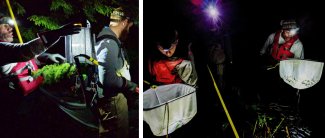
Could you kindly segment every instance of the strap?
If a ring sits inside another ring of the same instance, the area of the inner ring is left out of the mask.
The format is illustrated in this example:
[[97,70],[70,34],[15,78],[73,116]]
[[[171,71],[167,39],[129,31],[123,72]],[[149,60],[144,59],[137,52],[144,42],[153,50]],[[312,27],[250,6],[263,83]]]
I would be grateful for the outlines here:
[[[101,36],[97,38],[96,37],[96,42],[102,41],[102,40],[106,39],[110,39],[115,41],[118,45],[120,49],[119,56],[120,56],[129,63],[130,59],[129,61],[128,55],[125,49],[122,45],[122,44],[118,39],[116,36],[112,35],[110,35],[106,34]],[[97,51],[95,52],[99,53],[100,50],[101,52],[101,48]],[[121,55],[123,52],[124,56],[124,57]]]
[[107,39],[111,39],[115,41],[118,45],[120,48],[121,46],[121,42],[117,39],[118,38],[112,35],[106,35],[108,34],[104,35],[103,35],[97,38],[96,37],[96,42],[103,41],[101,40]]

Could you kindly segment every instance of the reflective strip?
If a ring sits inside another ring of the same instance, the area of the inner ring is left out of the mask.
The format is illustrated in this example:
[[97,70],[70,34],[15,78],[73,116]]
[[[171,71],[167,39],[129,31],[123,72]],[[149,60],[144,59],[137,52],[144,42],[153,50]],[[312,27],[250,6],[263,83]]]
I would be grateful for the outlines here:
[[118,70],[119,71],[116,71],[117,76],[121,77],[122,76],[126,79],[130,81],[131,80],[131,76],[129,70],[129,66],[126,60],[124,60],[124,67],[123,65],[122,69]]
[[35,79],[31,76],[25,76],[27,77],[23,77],[18,79],[20,82],[27,81],[31,82]]
[[28,66],[28,64],[26,64],[23,68],[19,68],[21,69],[14,71],[16,72],[14,72],[9,75],[17,75],[22,73]]
[[35,66],[33,64],[31,60],[29,61],[28,61],[24,67],[10,74],[12,75],[16,75],[21,74],[24,70],[29,68],[30,69],[35,70]]

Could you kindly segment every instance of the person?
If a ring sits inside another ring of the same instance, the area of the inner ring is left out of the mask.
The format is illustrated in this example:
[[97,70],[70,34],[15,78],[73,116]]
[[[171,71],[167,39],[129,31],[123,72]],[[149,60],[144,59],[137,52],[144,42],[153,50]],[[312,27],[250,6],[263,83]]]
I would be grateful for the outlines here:
[[211,67],[213,71],[216,75],[216,80],[219,88],[224,91],[225,90],[226,82],[226,78],[227,74],[226,71],[229,66],[227,66],[232,64],[232,53],[230,44],[228,39],[226,35],[224,38],[225,41],[219,40],[220,41],[214,40],[213,40],[210,42],[208,44],[209,47],[207,48],[208,52],[207,53],[209,58],[208,60]]
[[276,102],[284,104],[292,104],[290,101],[294,99],[288,99],[288,97],[292,97],[291,94],[291,89],[281,80],[278,69],[279,62],[282,60],[293,59],[304,59],[304,51],[302,42],[299,40],[298,31],[299,29],[296,22],[290,19],[291,20],[283,20],[280,22],[281,30],[271,34],[266,41],[260,52],[260,55],[267,59],[266,63],[268,67],[266,71],[263,71],[268,79],[266,85],[272,85],[270,86],[265,86],[267,93],[260,95],[261,100],[267,103],[272,102]]
[[[76,27],[74,23],[71,23],[67,24],[56,30],[49,31],[43,32],[38,33],[38,37],[28,42],[22,44],[14,43],[10,43],[13,42],[13,31],[12,33],[13,27],[7,22],[12,19],[8,17],[2,15],[4,14],[0,14],[0,30],[1,28],[0,35],[0,56],[1,54],[2,58],[0,61],[0,66],[10,63],[18,62],[27,61],[34,58],[34,57],[43,53],[57,42],[61,36],[69,35],[79,33],[80,29],[81,31],[81,26],[77,26]],[[54,58],[52,57],[48,57],[52,59]],[[17,53],[18,54],[13,54],[13,53]]]
[[293,20],[283,20],[280,22],[281,28],[281,30],[271,34],[266,41],[264,45],[260,51],[260,55],[264,56],[262,55],[269,54],[266,56],[271,56],[272,62],[271,60],[271,64],[275,64],[279,62],[281,60],[285,60],[289,58],[304,59],[304,54],[303,45],[301,41],[300,42],[299,37],[297,33],[299,29],[296,22]]
[[[17,113],[31,107],[26,107],[34,100],[31,100],[35,92],[43,81],[42,77],[34,78],[31,76],[31,72],[38,69],[36,62],[36,57],[44,52],[51,47],[58,41],[61,36],[69,35],[79,33],[81,26],[76,26],[71,23],[64,26],[56,30],[37,33],[39,37],[32,40],[26,43],[21,44],[13,43],[13,27],[9,24],[10,18],[0,14],[0,57],[1,55],[0,64],[0,96],[1,100],[0,107],[3,111],[0,117],[1,121],[1,128],[6,128],[11,129],[10,131],[1,131],[8,134],[13,130],[14,132],[18,126],[11,128],[6,125],[14,125],[13,121],[14,122],[19,122],[20,119],[14,118],[19,114]],[[50,55],[52,54],[46,54],[47,57],[54,60],[54,61],[58,58],[64,58],[58,54]],[[25,129],[26,132],[30,130],[25,128],[21,127],[21,129]],[[20,132],[23,135],[28,133]],[[24,114],[19,118],[23,118],[22,116],[27,116]],[[34,132],[28,132],[30,134]],[[20,133],[14,133],[18,135]],[[26,124],[21,124],[22,126]],[[0,136],[2,136],[1,132]]]
[[188,52],[188,61],[185,57],[181,57],[179,53],[176,55],[176,50],[180,43],[178,31],[172,27],[166,27],[168,28],[163,28],[159,31],[157,31],[155,47],[156,51],[158,51],[158,54],[154,53],[154,55],[158,55],[156,57],[152,57],[149,61],[148,65],[149,71],[153,84],[162,85],[178,83],[182,83],[197,87],[197,76],[195,68],[194,59],[193,55],[191,51],[191,43],[187,44]]
[[110,27],[104,27],[98,35],[96,42],[95,49],[97,56],[96,56],[99,63],[98,70],[99,77],[99,81],[102,85],[101,89],[99,92],[97,102],[100,120],[99,133],[100,137],[108,137],[127,138],[128,136],[129,123],[128,120],[128,108],[126,95],[132,94],[140,92],[137,84],[131,81],[131,76],[129,71],[130,67],[127,55],[122,43],[126,39],[129,32],[129,29],[133,26],[132,13],[127,11],[120,7],[115,9],[111,14],[110,19]]

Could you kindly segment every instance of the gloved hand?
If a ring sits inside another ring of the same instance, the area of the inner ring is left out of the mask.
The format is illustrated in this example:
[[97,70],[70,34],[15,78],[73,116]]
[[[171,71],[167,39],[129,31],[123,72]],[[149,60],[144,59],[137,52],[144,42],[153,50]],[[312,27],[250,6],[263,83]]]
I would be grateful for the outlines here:
[[62,55],[58,54],[48,54],[48,59],[49,59],[54,62],[57,63],[59,63],[61,61],[66,61],[66,57],[65,59]]
[[44,32],[38,33],[38,35],[45,45],[48,48],[54,45],[59,39],[62,36],[70,35],[79,33],[81,30],[82,24],[77,22],[73,22],[62,26],[58,29],[57,30],[53,30]]

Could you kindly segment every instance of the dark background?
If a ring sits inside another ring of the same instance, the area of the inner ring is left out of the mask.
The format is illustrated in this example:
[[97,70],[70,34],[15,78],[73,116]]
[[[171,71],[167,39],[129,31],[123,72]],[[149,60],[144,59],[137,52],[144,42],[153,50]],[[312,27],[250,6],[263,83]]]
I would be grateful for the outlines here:
[[[207,63],[207,42],[219,36],[227,35],[230,38],[233,64],[228,66],[226,79],[232,90],[221,92],[237,129],[241,132],[245,131],[246,126],[241,123],[256,117],[254,113],[247,112],[244,108],[239,106],[239,102],[254,103],[257,91],[263,91],[268,88],[263,87],[268,82],[260,73],[261,62],[259,52],[268,36],[276,31],[280,28],[280,20],[285,19],[296,19],[300,28],[299,35],[304,47],[305,59],[324,62],[324,57],[322,49],[323,43],[322,43],[324,27],[322,27],[324,23],[323,18],[324,8],[320,7],[320,2],[314,1],[276,0],[258,1],[224,0],[220,1],[221,23],[219,26],[217,33],[211,32],[212,26],[202,12],[202,8],[194,4],[195,2],[202,3],[206,1],[194,0],[166,0],[162,1],[144,1],[144,15],[144,49],[144,79],[150,79],[147,68],[147,62],[155,47],[153,42],[154,38],[154,34],[159,33],[160,29],[170,25],[176,26],[179,30],[181,37],[185,40],[193,43],[193,51],[199,79],[199,88],[197,92],[198,103],[198,113],[190,123],[175,131],[171,136],[178,137],[198,136],[201,137],[226,137],[228,138],[233,136],[231,129],[226,130],[222,130],[222,122],[228,122],[220,104],[206,67]],[[316,125],[324,123],[325,111],[321,108],[324,104],[322,94],[324,90],[324,77],[315,86],[301,91],[301,106],[303,118],[312,129],[311,137],[317,137],[321,132],[320,128]],[[144,137],[153,137],[148,125],[144,122]],[[280,91],[280,93],[289,93],[293,95],[296,90],[290,87],[288,91]],[[178,50],[186,50],[186,48],[179,46]],[[234,92],[241,92],[240,96]]]

